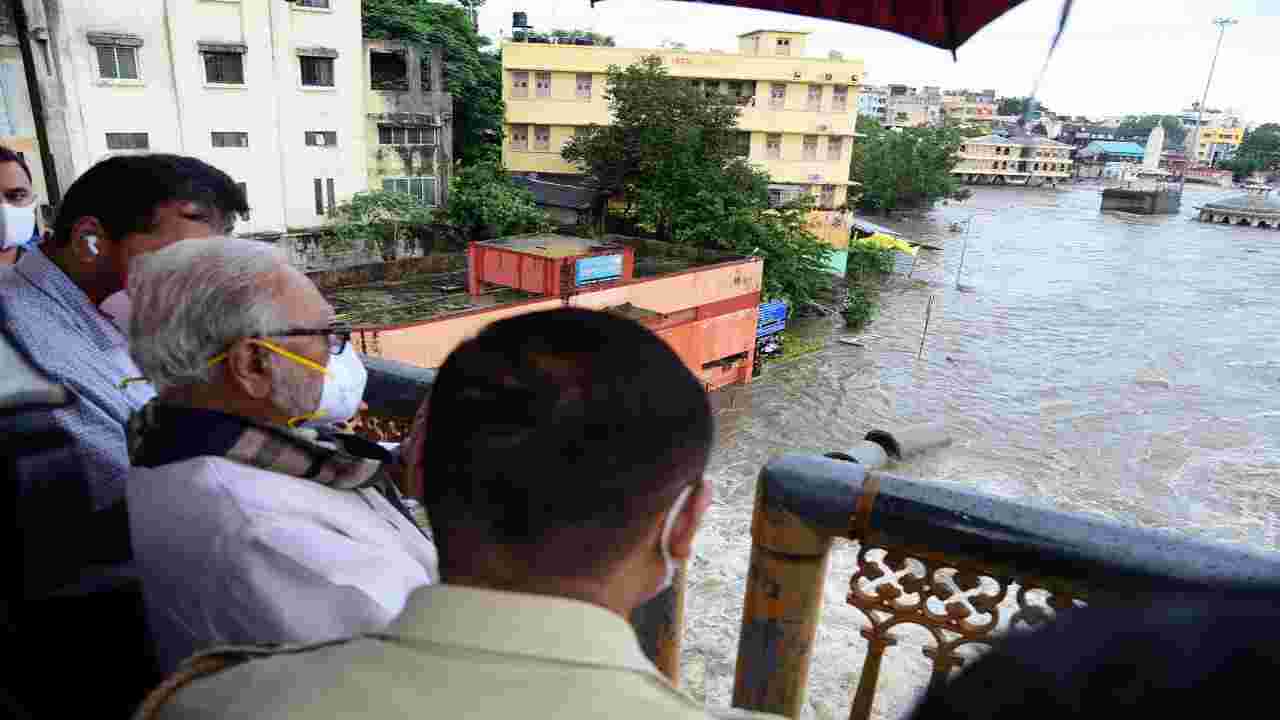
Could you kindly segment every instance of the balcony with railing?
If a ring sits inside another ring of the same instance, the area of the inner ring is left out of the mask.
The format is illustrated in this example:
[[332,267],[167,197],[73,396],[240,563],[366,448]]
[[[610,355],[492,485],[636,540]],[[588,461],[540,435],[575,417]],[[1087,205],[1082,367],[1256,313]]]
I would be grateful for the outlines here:
[[[845,601],[859,612],[867,650],[860,659],[851,657],[849,667],[856,675],[849,720],[883,716],[875,701],[892,677],[886,666],[919,647],[899,642],[912,627],[930,639],[921,650],[930,667],[930,686],[942,683],[974,656],[973,650],[989,646],[1012,629],[1034,628],[1051,621],[1063,609],[1090,604],[1159,603],[1162,593],[1194,591],[1280,593],[1280,555],[1193,540],[1181,535],[1130,526],[987,495],[956,484],[912,480],[869,469],[946,442],[937,427],[922,426],[897,434],[874,432],[852,449],[824,456],[786,455],[770,461],[758,474],[751,531],[752,544],[733,687],[733,706],[798,718],[805,703],[809,666],[823,608],[823,587],[835,544],[853,543],[855,563]],[[432,371],[371,359],[367,420],[388,439],[405,430],[434,377]],[[685,574],[682,568],[673,587],[637,611],[632,620],[646,652],[673,682],[679,683],[684,619]]]

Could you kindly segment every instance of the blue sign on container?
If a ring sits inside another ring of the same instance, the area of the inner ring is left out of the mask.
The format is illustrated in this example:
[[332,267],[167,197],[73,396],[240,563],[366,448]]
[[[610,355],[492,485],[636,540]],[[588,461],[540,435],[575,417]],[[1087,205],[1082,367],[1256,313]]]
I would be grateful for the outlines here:
[[624,255],[619,254],[578,258],[575,264],[575,285],[583,285],[597,283],[619,278],[622,276]]
[[781,301],[773,301],[759,305],[758,320],[756,338],[764,337],[778,333],[785,329],[788,310],[786,303]]

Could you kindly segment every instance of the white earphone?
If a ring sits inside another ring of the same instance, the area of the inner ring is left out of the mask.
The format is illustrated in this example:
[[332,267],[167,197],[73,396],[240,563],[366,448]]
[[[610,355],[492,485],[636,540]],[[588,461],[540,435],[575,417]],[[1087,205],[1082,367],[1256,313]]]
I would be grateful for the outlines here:
[[90,255],[96,256],[100,253],[97,246],[98,238],[95,234],[90,234],[83,236],[89,249]]

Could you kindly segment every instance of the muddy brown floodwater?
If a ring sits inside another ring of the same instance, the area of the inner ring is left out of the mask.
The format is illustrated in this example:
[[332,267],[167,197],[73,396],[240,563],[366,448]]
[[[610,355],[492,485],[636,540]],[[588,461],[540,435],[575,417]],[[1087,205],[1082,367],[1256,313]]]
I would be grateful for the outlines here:
[[[905,258],[883,288],[880,313],[869,327],[866,349],[837,344],[845,330],[832,321],[810,321],[804,330],[827,338],[824,350],[769,370],[754,384],[718,396],[720,429],[710,469],[717,493],[690,567],[683,663],[684,686],[713,706],[729,706],[750,543],[750,518],[756,474],[769,457],[788,452],[826,452],[848,446],[870,429],[943,419],[955,439],[952,447],[889,469],[896,474],[974,487],[984,492],[1142,526],[1170,529],[1202,538],[1276,550],[1280,535],[1280,231],[1201,224],[1191,219],[1195,206],[1230,192],[1187,187],[1181,216],[1144,216],[1100,212],[1097,187],[1045,190],[978,188],[972,199],[909,219],[886,221],[913,240],[944,249],[921,252],[909,278]],[[852,544],[838,543],[831,560],[804,717],[847,718],[864,642],[861,615],[843,602],[853,568]],[[889,650],[875,715],[895,719],[908,711],[928,675],[922,635]],[[934,296],[933,318],[922,359],[916,360],[925,305]],[[972,217],[967,253],[957,280],[965,234],[949,231],[950,223]]]

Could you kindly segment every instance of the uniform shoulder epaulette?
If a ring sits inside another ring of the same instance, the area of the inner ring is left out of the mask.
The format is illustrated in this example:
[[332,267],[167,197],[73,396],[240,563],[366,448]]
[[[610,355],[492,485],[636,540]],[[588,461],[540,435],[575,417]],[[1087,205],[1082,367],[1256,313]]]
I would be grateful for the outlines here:
[[341,638],[312,644],[292,644],[268,643],[253,645],[231,645],[214,647],[196,654],[187,659],[143,700],[134,716],[134,720],[155,720],[166,703],[181,689],[195,681],[241,665],[253,660],[274,656],[295,654],[347,642],[352,638]]

